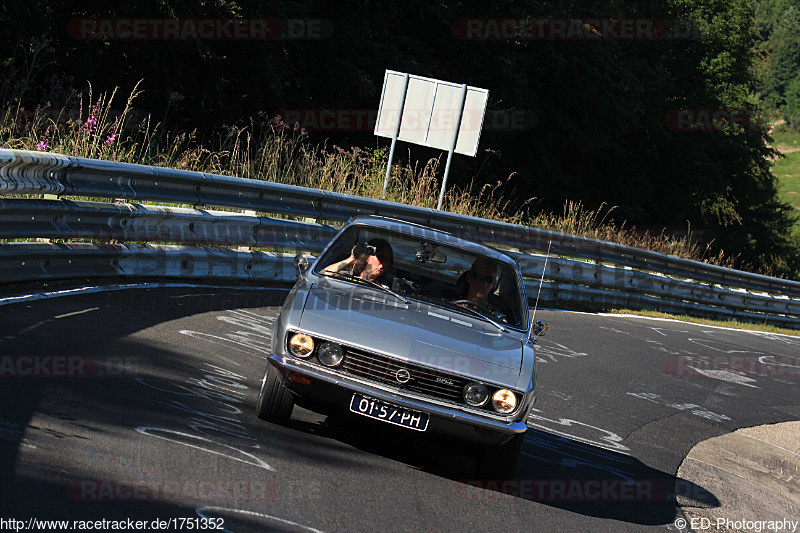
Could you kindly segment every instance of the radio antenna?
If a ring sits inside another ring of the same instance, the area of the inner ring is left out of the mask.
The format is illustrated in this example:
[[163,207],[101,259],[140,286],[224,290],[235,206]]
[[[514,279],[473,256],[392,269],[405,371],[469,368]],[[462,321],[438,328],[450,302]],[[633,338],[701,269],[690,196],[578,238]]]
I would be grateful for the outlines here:
[[551,239],[548,244],[548,247],[546,255],[542,274],[538,291],[534,309],[532,318],[531,322],[535,325],[535,317],[541,292],[541,291],[546,270],[552,243]]

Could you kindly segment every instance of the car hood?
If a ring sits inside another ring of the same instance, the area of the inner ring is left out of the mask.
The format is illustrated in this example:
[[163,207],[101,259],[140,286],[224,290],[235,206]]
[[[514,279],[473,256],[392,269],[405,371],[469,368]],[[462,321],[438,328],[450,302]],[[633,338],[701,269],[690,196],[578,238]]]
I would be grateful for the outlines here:
[[313,287],[309,292],[299,325],[303,331],[360,348],[461,375],[507,386],[515,386],[519,378],[522,359],[522,343],[520,339],[501,331],[488,322],[439,307],[412,300],[407,304],[391,295],[369,289],[355,288],[339,289]]

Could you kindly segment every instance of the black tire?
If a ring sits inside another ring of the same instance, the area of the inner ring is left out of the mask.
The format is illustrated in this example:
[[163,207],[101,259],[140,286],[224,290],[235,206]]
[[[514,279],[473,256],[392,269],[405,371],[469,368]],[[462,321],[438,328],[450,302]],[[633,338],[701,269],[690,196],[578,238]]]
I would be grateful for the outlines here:
[[484,479],[510,479],[514,477],[516,466],[522,447],[524,439],[524,432],[513,436],[509,441],[502,445],[497,447],[490,447],[480,450],[476,457],[476,477]]
[[285,386],[272,365],[268,364],[263,383],[258,398],[255,411],[256,416],[260,419],[267,421],[281,424],[285,424],[290,420],[295,401],[294,396]]

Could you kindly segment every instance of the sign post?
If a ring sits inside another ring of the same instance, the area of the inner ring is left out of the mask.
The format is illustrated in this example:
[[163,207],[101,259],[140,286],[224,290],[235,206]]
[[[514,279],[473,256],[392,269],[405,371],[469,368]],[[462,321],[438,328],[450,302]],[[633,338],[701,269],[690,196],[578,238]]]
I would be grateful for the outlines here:
[[448,157],[438,202],[437,211],[441,209],[453,154],[457,153],[474,157],[476,154],[488,99],[488,90],[387,70],[384,78],[384,82],[374,135],[391,138],[392,142],[384,185],[384,197],[388,184],[396,141],[399,140],[448,151]]
[[391,161],[392,163],[396,143],[399,135],[402,121],[402,116],[404,108],[407,91],[408,90],[409,74],[405,73],[404,78],[402,95],[398,109],[396,119],[396,125],[389,154],[389,162],[387,167],[383,191],[383,197],[385,198],[391,171]]
[[467,86],[465,83],[462,87],[462,95],[458,111],[456,116],[455,127],[453,133],[451,145],[449,150],[445,168],[443,180],[439,197],[436,210],[441,210],[447,181],[449,175],[449,171],[453,154],[455,150],[457,143],[464,111],[464,107],[467,94]]

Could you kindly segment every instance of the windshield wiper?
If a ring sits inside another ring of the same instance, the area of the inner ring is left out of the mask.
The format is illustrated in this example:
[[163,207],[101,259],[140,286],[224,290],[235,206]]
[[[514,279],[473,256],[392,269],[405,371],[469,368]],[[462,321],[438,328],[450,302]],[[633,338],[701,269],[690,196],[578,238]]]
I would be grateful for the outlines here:
[[387,287],[376,282],[365,279],[346,272],[338,272],[330,275],[337,277],[340,277],[349,281],[353,281],[359,283],[364,284],[370,287],[392,295],[402,301],[406,304],[410,303],[408,299],[402,295],[392,290]]
[[480,312],[475,310],[468,307],[462,306],[443,299],[440,303],[445,303],[447,308],[452,309],[459,312],[464,312],[473,316],[484,320],[490,323],[496,327],[501,331],[506,332],[506,327],[488,316]]

